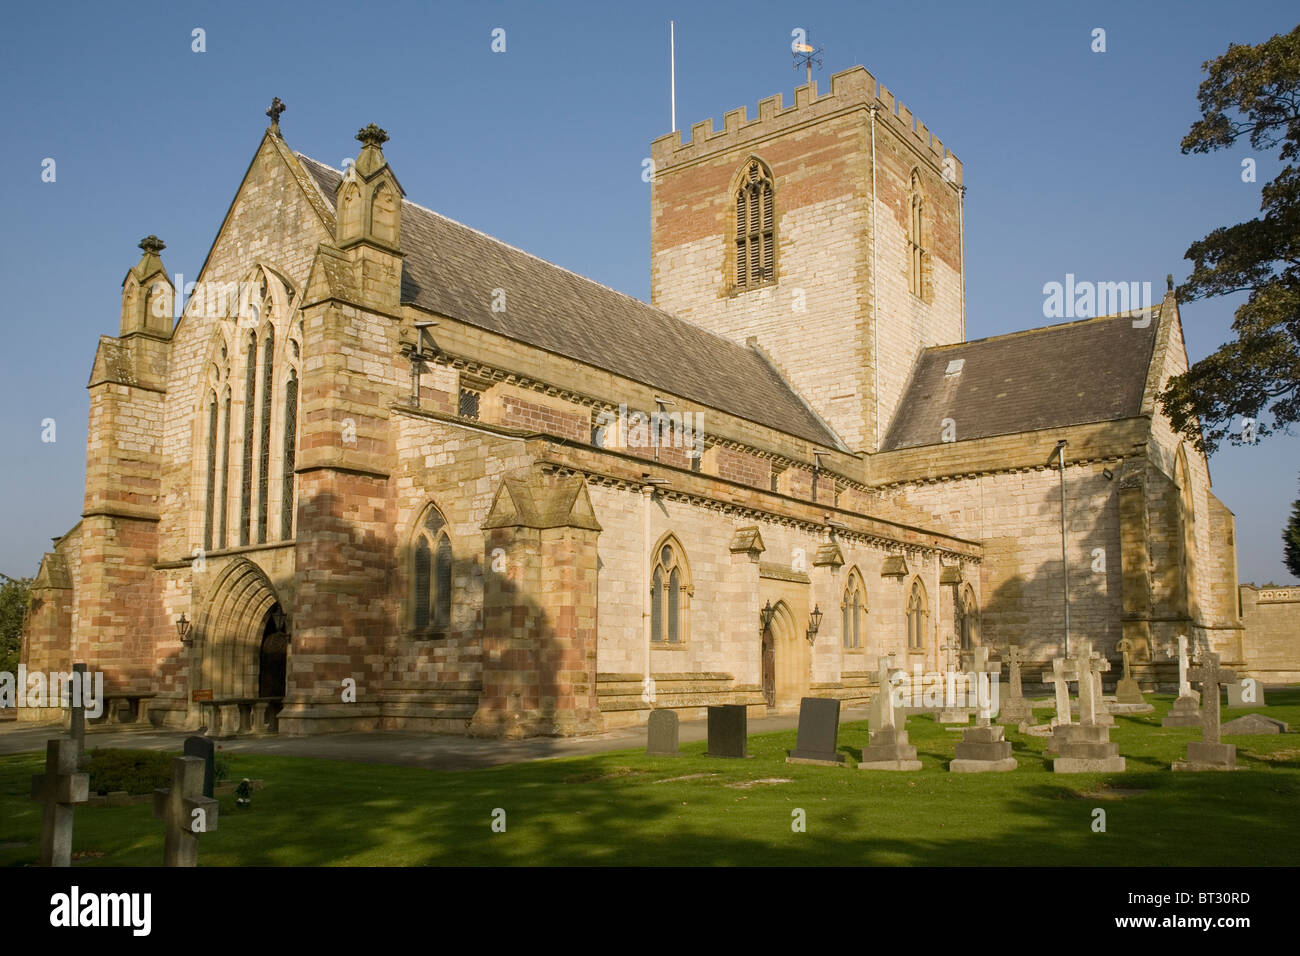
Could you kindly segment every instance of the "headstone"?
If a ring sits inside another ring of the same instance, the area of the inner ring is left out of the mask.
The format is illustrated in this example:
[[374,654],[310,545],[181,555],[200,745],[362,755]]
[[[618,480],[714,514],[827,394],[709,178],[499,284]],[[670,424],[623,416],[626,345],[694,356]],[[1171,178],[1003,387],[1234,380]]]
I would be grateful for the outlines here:
[[679,719],[676,711],[664,709],[651,710],[647,724],[647,756],[679,756]]
[[1117,684],[1116,691],[1116,701],[1122,705],[1143,705],[1147,703],[1143,696],[1138,682],[1132,677],[1131,666],[1133,653],[1137,650],[1135,643],[1125,636],[1117,643],[1116,648],[1121,652],[1123,660],[1123,669],[1121,678]]
[[1011,754],[1011,743],[1004,739],[1005,729],[1001,724],[970,727],[963,734],[963,739],[955,746],[955,758],[950,762],[949,770],[956,773],[1005,772],[1017,769],[1017,761]]
[[946,652],[946,663],[943,705],[938,715],[938,722],[942,724],[968,724],[972,710],[958,705],[956,698],[956,683],[958,675],[954,661],[954,653],[960,651],[960,645],[951,636],[941,648]]
[[1053,761],[1053,771],[1063,773],[1109,773],[1124,772],[1127,760],[1118,754],[1118,744],[1109,741],[1109,725],[1102,722],[1104,703],[1099,694],[1101,672],[1109,667],[1109,663],[1093,652],[1091,640],[1080,640],[1076,648],[1073,677],[1079,688],[1080,722],[1076,725],[1061,725],[1056,728],[1050,750],[1058,754]]
[[1248,714],[1223,724],[1221,728],[1221,735],[1269,735],[1289,732],[1289,725],[1281,720],[1262,714]]
[[85,691],[87,676],[87,668],[85,662],[75,662],[73,666],[73,673],[78,676],[75,684],[77,691],[70,702],[70,738],[76,743],[79,765],[85,754]]
[[164,866],[193,867],[197,865],[198,840],[201,833],[217,829],[218,802],[202,794],[204,762],[196,757],[181,756],[173,760],[172,788],[154,790],[153,818],[165,820]]
[[836,752],[840,711],[839,699],[802,698],[801,705],[796,749],[787,756],[787,763],[809,763],[831,765],[843,764],[844,756]]
[[1189,679],[1201,684],[1202,740],[1187,743],[1187,760],[1174,762],[1172,766],[1173,771],[1235,770],[1235,746],[1221,743],[1221,722],[1219,685],[1237,681],[1236,672],[1220,667],[1219,655],[1209,651],[1200,657],[1198,665],[1189,671]]
[[1227,706],[1231,708],[1256,707],[1266,706],[1266,699],[1263,685],[1254,678],[1244,678],[1227,685]]
[[1055,695],[1055,716],[1052,722],[1052,727],[1072,724],[1069,691],[1069,683],[1076,680],[1071,663],[1063,658],[1054,658],[1052,662],[1052,671],[1041,673],[1040,682],[1053,684]]
[[747,756],[747,708],[743,705],[716,705],[708,707],[707,737],[708,741],[707,757],[743,758]]
[[1188,639],[1186,635],[1179,635],[1177,639],[1177,651],[1179,670],[1179,695],[1168,713],[1162,720],[1162,727],[1181,727],[1198,726],[1202,723],[1199,709],[1199,698],[1192,689],[1188,676],[1189,666]]
[[204,771],[202,792],[205,797],[214,798],[215,774],[215,745],[213,741],[205,737],[191,736],[184,741],[183,750],[183,755],[189,757],[196,757],[204,760]]
[[879,696],[881,700],[879,726],[871,728],[868,745],[863,748],[862,758],[857,767],[861,770],[913,771],[922,769],[915,746],[909,744],[903,715],[901,727],[896,725],[898,721],[891,692],[893,678],[900,673],[892,668],[892,655],[880,657],[878,665]]
[[1009,672],[1009,686],[1007,696],[1002,700],[997,720],[1001,724],[1019,724],[1033,721],[1033,710],[1023,695],[1021,670],[1023,659],[1019,646],[1013,644],[1008,650]]
[[33,776],[31,782],[31,798],[43,804],[40,865],[50,867],[66,867],[71,865],[71,849],[74,808],[76,804],[88,802],[89,794],[88,774],[78,772],[78,756],[76,743],[67,737],[47,740],[46,773]]

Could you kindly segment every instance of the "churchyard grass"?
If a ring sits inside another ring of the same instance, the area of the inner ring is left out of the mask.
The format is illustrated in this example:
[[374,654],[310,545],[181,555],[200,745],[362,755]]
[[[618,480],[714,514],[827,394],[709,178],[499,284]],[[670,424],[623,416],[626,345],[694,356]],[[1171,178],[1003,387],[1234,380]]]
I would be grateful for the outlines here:
[[[907,728],[924,767],[920,772],[861,772],[853,768],[867,737],[867,723],[849,720],[840,729],[840,751],[850,758],[842,769],[784,763],[795,742],[795,730],[750,736],[748,760],[706,759],[704,742],[683,744],[680,758],[652,758],[630,751],[455,772],[245,754],[227,755],[231,777],[264,779],[249,811],[236,812],[232,795],[219,796],[221,828],[202,837],[200,865],[515,865],[519,864],[722,865],[1292,865],[1300,856],[1300,832],[1293,820],[1300,789],[1300,738],[1288,735],[1224,737],[1238,747],[1239,772],[1172,773],[1198,729],[1159,726],[1173,698],[1159,697],[1153,714],[1118,716],[1111,736],[1127,759],[1126,774],[1054,774],[1041,756],[1046,740],[1007,729],[1020,769],[1004,774],[952,774],[945,769],[961,736],[920,715],[909,718]],[[163,834],[148,805],[77,807],[73,865],[160,865]],[[0,866],[34,863],[39,847],[39,806],[28,799],[31,774],[41,771],[43,754],[0,757]],[[1224,709],[1225,720],[1249,712],[1264,712],[1300,728],[1300,688],[1269,692],[1268,708]],[[1094,808],[1106,810],[1106,833],[1093,832]],[[506,832],[492,832],[495,808],[506,811]],[[795,809],[806,813],[806,832],[792,832]]]

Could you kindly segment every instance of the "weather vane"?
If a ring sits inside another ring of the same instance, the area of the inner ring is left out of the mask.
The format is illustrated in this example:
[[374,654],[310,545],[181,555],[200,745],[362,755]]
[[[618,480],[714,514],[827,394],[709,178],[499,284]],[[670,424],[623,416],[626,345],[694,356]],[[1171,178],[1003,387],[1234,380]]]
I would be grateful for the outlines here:
[[805,42],[798,41],[792,44],[792,50],[794,57],[793,68],[797,69],[802,63],[806,71],[806,81],[811,84],[811,73],[814,62],[820,69],[822,65],[821,55],[824,48],[820,47],[816,48]]

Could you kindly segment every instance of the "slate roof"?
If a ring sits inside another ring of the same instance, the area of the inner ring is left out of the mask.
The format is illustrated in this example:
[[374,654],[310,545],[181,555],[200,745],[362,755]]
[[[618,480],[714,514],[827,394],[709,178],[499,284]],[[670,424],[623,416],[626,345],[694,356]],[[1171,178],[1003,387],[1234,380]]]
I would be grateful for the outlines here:
[[[545,261],[409,201],[402,202],[403,302],[562,355],[819,445],[838,448],[845,447],[760,352],[700,328],[673,315]],[[333,207],[341,172],[298,153],[298,158]],[[491,312],[493,288],[506,290],[507,312]]]
[[[1139,416],[1159,322],[1160,305],[1152,305],[1146,328],[1135,327],[1132,315],[1102,317],[928,349],[921,354],[881,449],[885,451],[940,443],[944,418],[953,419],[958,441]],[[948,374],[952,362],[962,360],[960,373]]]

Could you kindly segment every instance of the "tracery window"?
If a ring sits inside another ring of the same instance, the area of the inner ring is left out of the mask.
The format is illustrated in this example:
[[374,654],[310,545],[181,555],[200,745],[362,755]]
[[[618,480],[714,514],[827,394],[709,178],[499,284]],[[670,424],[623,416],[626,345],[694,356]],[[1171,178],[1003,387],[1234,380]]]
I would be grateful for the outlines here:
[[738,179],[734,195],[735,288],[739,289],[752,288],[775,281],[775,224],[773,180],[765,165],[757,159],[750,158]]
[[908,646],[909,650],[923,650],[925,643],[925,635],[926,621],[928,617],[928,604],[923,583],[918,578],[913,581],[907,604],[907,620]]
[[841,607],[842,617],[842,640],[844,649],[860,649],[865,646],[867,605],[865,589],[860,575],[856,569],[851,570],[846,583]]
[[680,543],[671,535],[661,541],[653,557],[654,562],[651,577],[651,639],[655,644],[678,645],[685,643],[691,586],[689,572]]
[[412,621],[417,630],[429,632],[442,632],[450,627],[452,587],[452,551],[445,518],[435,506],[430,505],[416,529],[412,552],[413,608]]

